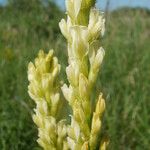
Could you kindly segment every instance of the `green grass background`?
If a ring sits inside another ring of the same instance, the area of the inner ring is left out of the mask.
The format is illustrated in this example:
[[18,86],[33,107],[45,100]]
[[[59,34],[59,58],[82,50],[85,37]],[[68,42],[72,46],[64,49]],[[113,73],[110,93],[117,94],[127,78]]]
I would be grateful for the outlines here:
[[[135,9],[123,8],[107,14],[106,31],[104,38],[102,40],[102,44],[106,52],[106,54],[100,74],[95,88],[96,94],[100,91],[103,91],[107,104],[107,108],[105,113],[103,127],[106,134],[109,134],[110,140],[109,150],[150,150],[150,11],[142,9]],[[25,0],[15,3],[18,0],[12,0],[6,7],[0,7],[0,150],[39,150],[38,144],[36,143],[37,135],[37,131],[36,127],[33,123],[31,116],[33,112],[34,105],[33,101],[29,98],[27,91],[28,82],[27,79],[27,66],[29,61],[33,61],[37,54],[39,49],[43,49],[47,51],[52,48],[55,50],[55,54],[58,58],[62,66],[61,77],[66,81],[65,69],[67,62],[67,57],[66,42],[60,33],[58,26],[58,23],[61,18],[63,13],[51,2],[46,6],[37,3],[33,0],[29,3]],[[24,1],[24,4],[19,4]]]

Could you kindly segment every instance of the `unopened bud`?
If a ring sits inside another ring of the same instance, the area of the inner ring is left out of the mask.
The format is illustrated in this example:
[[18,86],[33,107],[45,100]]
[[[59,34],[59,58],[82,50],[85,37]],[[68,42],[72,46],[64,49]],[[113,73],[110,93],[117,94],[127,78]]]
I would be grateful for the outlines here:
[[96,105],[96,111],[95,112],[100,115],[98,116],[101,117],[105,109],[105,101],[102,97],[102,94],[100,94],[98,100],[98,101]]

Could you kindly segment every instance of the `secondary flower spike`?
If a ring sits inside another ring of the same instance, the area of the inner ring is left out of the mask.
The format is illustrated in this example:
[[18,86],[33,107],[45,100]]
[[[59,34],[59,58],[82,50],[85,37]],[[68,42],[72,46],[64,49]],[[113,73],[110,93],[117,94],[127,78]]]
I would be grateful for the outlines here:
[[38,55],[38,56],[35,60],[34,64],[30,61],[28,68],[28,79],[30,83],[28,87],[28,91],[31,98],[35,101],[36,105],[36,107],[34,111],[33,119],[38,128],[38,142],[40,146],[44,148],[44,150],[67,150],[68,148],[66,140],[67,132],[67,128],[65,124],[64,120],[62,120],[58,121],[57,116],[58,110],[58,106],[60,102],[59,85],[57,81],[57,77],[60,71],[60,66],[56,57],[53,56],[53,50],[49,51],[49,53],[45,55],[44,51],[41,50]]

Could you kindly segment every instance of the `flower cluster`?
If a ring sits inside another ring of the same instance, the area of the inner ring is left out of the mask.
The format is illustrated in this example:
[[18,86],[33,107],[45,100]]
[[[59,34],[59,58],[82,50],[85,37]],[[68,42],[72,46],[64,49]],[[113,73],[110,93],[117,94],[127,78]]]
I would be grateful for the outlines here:
[[[94,150],[96,149],[105,150],[108,144],[108,139],[101,136],[102,118],[105,108],[105,101],[103,97],[101,91],[98,97],[94,101],[92,98],[93,89],[96,83],[97,77],[100,70],[103,59],[105,52],[101,46],[100,39],[104,34],[105,28],[105,20],[101,12],[94,8],[95,0],[66,0],[67,16],[67,20],[62,19],[59,25],[62,33],[67,40],[68,46],[68,62],[69,64],[66,68],[66,72],[69,83],[69,85],[65,84],[61,87],[63,94],[65,98],[68,102],[72,109],[73,114],[71,116],[71,124],[67,126],[65,125],[63,120],[58,121],[56,113],[57,115],[58,104],[60,100],[60,96],[59,92],[60,86],[57,80],[57,76],[60,70],[60,65],[59,65],[56,57],[53,57],[53,53],[51,50],[47,55],[41,50],[37,59],[35,59],[35,66],[31,62],[29,65],[28,77],[30,82],[29,89],[29,93],[32,99],[34,99],[36,103],[35,115],[33,117],[34,121],[38,127],[39,133],[39,138],[38,142],[44,149],[49,150],[58,149],[85,150]],[[91,104],[96,103],[93,105]]]
[[58,121],[57,115],[60,98],[59,90],[60,88],[59,84],[57,81],[57,77],[60,71],[60,66],[56,57],[53,56],[53,50],[49,51],[49,52],[50,53],[46,54],[41,50],[38,55],[38,56],[35,60],[34,64],[30,62],[28,68],[28,79],[30,83],[28,87],[28,91],[31,98],[35,101],[36,105],[35,114],[33,115],[33,119],[35,123],[38,127],[38,137],[39,135],[38,143],[46,150],[68,150],[66,141],[67,129],[64,121],[62,120]]
[[92,7],[96,0],[66,0],[67,12],[67,22],[63,18],[59,24],[62,33],[68,41],[68,47],[69,65],[66,69],[67,76],[70,84],[68,87],[66,84],[63,85],[62,90],[65,97],[68,101],[73,110],[73,114],[71,118],[71,124],[68,128],[68,135],[67,139],[70,149],[74,150],[85,149],[95,149],[98,147],[104,147],[104,145],[107,145],[107,140],[104,140],[101,145],[98,142],[99,137],[101,128],[101,123],[102,115],[105,109],[105,102],[103,98],[101,92],[97,99],[97,103],[95,107],[95,111],[93,112],[91,105],[93,89],[97,78],[98,73],[100,69],[103,58],[105,53],[103,48],[100,45],[100,37],[103,36],[105,29],[105,20],[102,15],[99,11]]

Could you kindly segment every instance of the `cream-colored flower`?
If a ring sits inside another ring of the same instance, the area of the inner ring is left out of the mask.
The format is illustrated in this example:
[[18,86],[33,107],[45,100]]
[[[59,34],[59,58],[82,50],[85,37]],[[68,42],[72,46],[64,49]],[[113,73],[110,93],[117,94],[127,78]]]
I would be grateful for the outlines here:
[[91,83],[91,86],[93,86],[93,83],[94,85],[96,80],[101,66],[105,53],[104,49],[101,47],[97,50],[97,52],[94,51],[92,52],[91,53],[89,57],[90,57],[90,67],[91,65],[88,78],[90,83]]
[[87,101],[89,100],[90,96],[90,91],[89,87],[90,89],[88,79],[81,73],[79,77],[79,94],[81,99]]
[[99,11],[95,9],[91,9],[90,15],[88,28],[89,34],[89,41],[95,40],[95,39],[99,38],[99,37],[104,35],[105,29],[105,20],[102,14],[102,13],[99,12]]
[[81,6],[82,0],[66,0],[66,7],[68,15],[73,19],[76,19],[79,13]]
[[[102,115],[105,109],[105,104],[104,100],[100,94],[95,108],[95,112],[92,112],[92,106],[91,108],[93,87],[95,86],[96,81],[103,59],[105,53],[103,48],[101,46],[99,41],[101,36],[103,36],[105,29],[105,20],[100,12],[93,7],[95,4],[95,0],[66,0],[67,16],[67,21],[62,20],[59,25],[63,35],[64,35],[67,40],[68,44],[68,62],[69,64],[66,70],[67,77],[70,85],[68,87],[65,83],[62,88],[62,92],[72,108],[73,114],[71,121],[71,126],[68,126],[68,144],[71,150],[88,149],[94,150],[97,145],[98,147],[98,138],[100,134],[100,131],[102,123]],[[77,129],[79,130],[73,130],[73,128]]]
[[67,138],[66,140],[67,132],[67,128],[65,124],[62,120],[58,122],[57,119],[57,113],[58,105],[60,101],[59,86],[61,86],[57,82],[57,77],[60,71],[60,66],[56,57],[53,56],[53,52],[52,50],[47,54],[45,54],[44,51],[40,51],[37,58],[36,57],[35,62],[34,64],[30,62],[28,68],[28,77],[30,84],[29,82],[28,90],[29,94],[36,104],[36,109],[34,109],[35,114],[33,115],[33,119],[38,128],[38,140],[37,140],[40,146],[44,148],[46,150],[66,150],[68,149]]
[[71,42],[70,31],[71,27],[73,26],[71,22],[69,15],[67,18],[67,21],[64,19],[61,20],[59,24],[60,29],[65,38],[70,42]]
[[103,98],[102,99],[102,94],[100,94],[98,98],[98,100],[96,106],[94,114],[93,112],[92,124],[91,128],[90,141],[90,146],[93,150],[97,142],[98,138],[98,133],[100,132],[102,124],[101,120],[102,116],[103,112],[104,114],[105,106],[105,102]]
[[106,150],[109,143],[109,141],[108,137],[104,137],[101,142],[99,149],[100,150]]

